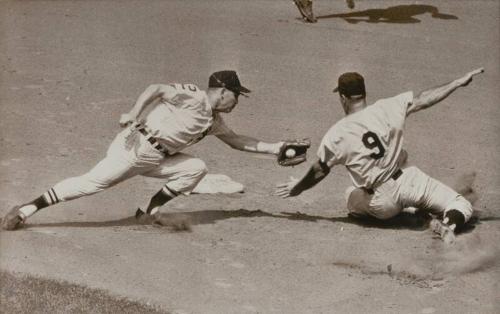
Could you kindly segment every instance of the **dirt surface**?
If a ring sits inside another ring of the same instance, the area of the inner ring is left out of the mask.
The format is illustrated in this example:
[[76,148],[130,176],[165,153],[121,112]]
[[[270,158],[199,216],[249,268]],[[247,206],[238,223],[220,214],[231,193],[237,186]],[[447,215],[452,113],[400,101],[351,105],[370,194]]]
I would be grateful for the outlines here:
[[238,132],[271,141],[306,136],[313,140],[312,156],[326,130],[343,115],[336,96],[330,92],[343,71],[360,71],[366,78],[369,102],[410,90],[416,92],[452,80],[482,65],[487,72],[434,108],[412,116],[407,125],[405,145],[411,164],[451,185],[463,172],[476,171],[477,206],[484,218],[458,237],[458,244],[449,249],[428,230],[426,222],[407,215],[387,223],[359,222],[348,218],[342,194],[350,182],[344,169],[336,169],[316,188],[288,201],[271,196],[274,184],[302,174],[308,165],[280,169],[274,160],[232,150],[215,138],[208,138],[187,151],[204,159],[212,173],[223,173],[246,185],[246,193],[231,196],[199,195],[178,198],[161,209],[164,213],[190,216],[192,232],[174,232],[168,228],[136,224],[130,216],[162,185],[159,181],[137,177],[103,193],[46,209],[31,218],[26,229],[0,233],[0,270],[25,273],[106,290],[118,295],[153,304],[176,313],[500,313],[499,279],[500,191],[499,107],[500,9],[499,1],[356,1],[356,9],[349,11],[343,1],[314,1],[318,24],[304,24],[291,1],[190,1],[0,1],[0,181],[1,216],[13,205],[33,199],[63,178],[82,174],[100,160],[118,129],[119,114],[127,112],[141,91],[151,83],[192,82],[205,87],[209,73],[226,68],[238,70],[242,83],[254,91],[249,99],[244,99],[225,120]]

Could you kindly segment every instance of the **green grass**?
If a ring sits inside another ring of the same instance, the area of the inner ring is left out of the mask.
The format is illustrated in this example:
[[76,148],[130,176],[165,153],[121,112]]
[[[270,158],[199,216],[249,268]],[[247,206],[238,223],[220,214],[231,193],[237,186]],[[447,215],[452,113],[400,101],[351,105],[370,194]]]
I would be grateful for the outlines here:
[[4,271],[0,271],[0,313],[78,313],[160,313],[164,314],[168,313],[158,308],[135,301],[124,298],[111,295],[104,290],[92,289],[77,285],[53,280],[39,278],[27,275],[12,274]]

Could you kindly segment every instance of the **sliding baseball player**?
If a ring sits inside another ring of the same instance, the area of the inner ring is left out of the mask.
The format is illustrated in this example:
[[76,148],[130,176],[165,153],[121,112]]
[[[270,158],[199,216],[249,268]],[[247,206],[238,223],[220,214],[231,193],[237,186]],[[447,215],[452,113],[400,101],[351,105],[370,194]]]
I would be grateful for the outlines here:
[[369,216],[379,219],[387,219],[395,216],[408,206],[430,211],[434,214],[442,216],[442,220],[432,220],[431,228],[448,244],[455,240],[455,231],[460,229],[471,217],[473,210],[470,202],[448,186],[422,172],[416,167],[402,168],[404,129],[406,118],[410,115],[439,103],[460,87],[468,85],[475,75],[483,72],[482,68],[470,72],[463,76],[446,84],[424,91],[417,95],[410,91],[390,98],[378,100],[373,105],[367,106],[364,79],[359,73],[345,73],[338,78],[338,86],[334,91],[339,93],[340,100],[346,116],[331,127],[323,138],[318,151],[318,159],[300,180],[293,180],[277,186],[275,193],[284,198],[298,195],[304,191],[313,187],[330,173],[330,169],[336,165],[345,165],[354,185],[346,190],[347,207],[351,215],[356,217]]

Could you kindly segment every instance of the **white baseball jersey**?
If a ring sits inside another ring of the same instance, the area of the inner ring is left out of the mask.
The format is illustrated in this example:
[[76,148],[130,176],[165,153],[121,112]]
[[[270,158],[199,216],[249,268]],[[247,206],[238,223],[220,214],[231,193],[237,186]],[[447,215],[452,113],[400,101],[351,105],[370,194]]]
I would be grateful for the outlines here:
[[175,153],[197,142],[207,135],[214,135],[227,133],[229,129],[225,124],[221,116],[217,113],[213,112],[206,93],[193,84],[169,84],[166,92],[164,96],[146,116],[145,124],[147,125],[148,129],[161,145],[168,149],[169,153]]
[[347,115],[330,128],[323,138],[318,151],[319,159],[331,167],[338,164],[345,165],[355,186],[360,187],[371,188],[388,180],[397,169],[398,160],[403,144],[403,130],[408,107],[413,100],[413,92],[407,92],[394,97],[380,100],[360,111]]

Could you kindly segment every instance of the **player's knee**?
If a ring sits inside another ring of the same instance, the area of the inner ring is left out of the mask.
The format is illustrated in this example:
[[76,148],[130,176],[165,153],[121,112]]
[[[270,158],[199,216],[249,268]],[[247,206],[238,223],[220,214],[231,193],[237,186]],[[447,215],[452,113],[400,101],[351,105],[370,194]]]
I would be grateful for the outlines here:
[[94,178],[93,179],[89,179],[84,181],[85,184],[84,185],[88,188],[86,189],[100,191],[112,186],[112,183],[108,181],[107,181]]
[[86,174],[78,178],[80,189],[87,195],[93,194],[104,190],[112,186],[117,183],[115,181],[88,174]]
[[189,167],[187,167],[180,173],[178,178],[170,182],[168,186],[175,189],[179,192],[187,195],[192,192],[192,191],[208,172],[208,169],[206,165],[202,160],[198,159],[192,159],[189,163]]
[[351,186],[346,189],[345,194],[347,208],[349,212],[352,216],[359,217],[369,215],[370,200],[370,196],[362,189]]
[[189,175],[190,175],[194,177],[203,177],[208,173],[208,169],[204,161],[200,159],[194,159],[190,161],[189,170],[188,169]]
[[94,182],[84,175],[84,176],[68,178],[58,183],[54,186],[54,189],[58,198],[62,201],[67,201],[79,198],[80,197],[94,194],[99,192],[106,188],[105,185]]

